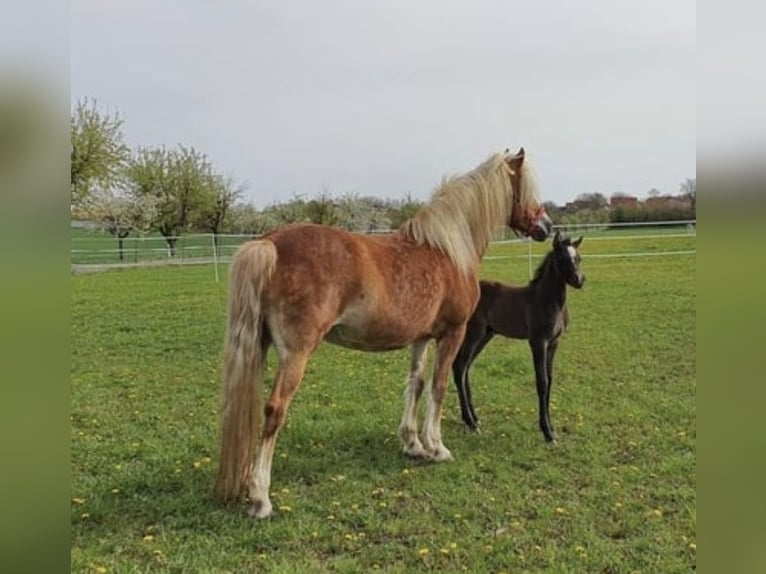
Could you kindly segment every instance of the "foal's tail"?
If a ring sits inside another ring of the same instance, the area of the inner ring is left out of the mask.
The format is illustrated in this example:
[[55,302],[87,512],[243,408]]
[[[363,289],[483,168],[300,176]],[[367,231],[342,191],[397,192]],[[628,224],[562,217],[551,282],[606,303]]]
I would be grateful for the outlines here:
[[276,245],[266,240],[246,242],[234,255],[229,277],[228,319],[225,342],[220,433],[219,467],[215,490],[217,497],[225,501],[241,499],[247,491],[248,479],[255,456],[263,420],[263,384],[266,348],[263,338],[264,331],[262,301],[262,292],[275,271],[277,256]]

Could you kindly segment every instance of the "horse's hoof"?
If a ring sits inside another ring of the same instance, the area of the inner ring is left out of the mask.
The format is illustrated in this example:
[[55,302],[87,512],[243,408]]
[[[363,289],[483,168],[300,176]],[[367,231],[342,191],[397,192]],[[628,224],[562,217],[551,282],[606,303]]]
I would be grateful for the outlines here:
[[269,500],[261,501],[256,499],[251,505],[248,510],[248,515],[253,518],[260,519],[268,518],[272,513],[272,505]]
[[427,453],[419,442],[413,442],[403,448],[403,454],[409,458],[420,459],[427,457]]
[[429,458],[434,462],[441,462],[454,460],[452,455],[450,451],[446,447],[442,446],[429,453]]

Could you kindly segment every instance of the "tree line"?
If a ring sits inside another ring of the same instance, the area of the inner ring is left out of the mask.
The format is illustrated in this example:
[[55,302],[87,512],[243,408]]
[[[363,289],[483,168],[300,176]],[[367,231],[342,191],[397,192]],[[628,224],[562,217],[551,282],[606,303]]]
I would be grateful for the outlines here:
[[310,199],[298,194],[288,201],[259,208],[245,198],[247,186],[220,172],[208,156],[195,148],[182,145],[169,149],[165,147],[129,149],[123,138],[124,117],[118,112],[106,112],[92,99],[77,101],[71,115],[71,216],[97,223],[101,229],[117,238],[121,260],[123,256],[123,240],[132,233],[157,232],[165,238],[170,256],[174,256],[178,236],[195,232],[218,234],[230,233],[256,235],[264,233],[282,224],[301,221],[334,225],[354,231],[376,231],[398,227],[418,210],[422,203],[411,197],[383,200],[351,193],[334,198],[327,189]]
[[[123,258],[123,241],[128,235],[156,232],[164,237],[170,255],[174,256],[178,237],[185,233],[238,234],[259,235],[285,223],[308,222],[332,225],[354,231],[370,232],[397,228],[420,208],[422,203],[408,194],[404,199],[380,199],[349,192],[336,198],[327,189],[311,198],[297,195],[285,202],[258,208],[245,198],[246,185],[219,171],[208,156],[195,148],[179,144],[175,148],[157,147],[140,147],[133,149],[126,145],[123,135],[124,117],[118,112],[106,112],[92,98],[76,102],[71,117],[71,201],[72,217],[96,222],[102,230],[114,236],[118,243],[120,260]],[[691,219],[696,216],[696,179],[688,179],[681,184],[680,195],[688,200],[684,206],[671,202],[635,202],[629,205],[612,206],[603,193],[583,193],[564,207],[546,202],[547,211],[556,223],[597,223]],[[649,197],[659,195],[658,191],[652,190]]]

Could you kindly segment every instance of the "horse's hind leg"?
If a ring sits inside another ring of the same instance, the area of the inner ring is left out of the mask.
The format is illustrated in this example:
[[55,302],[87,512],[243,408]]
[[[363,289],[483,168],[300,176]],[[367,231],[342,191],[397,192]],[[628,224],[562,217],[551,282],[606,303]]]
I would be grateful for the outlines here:
[[399,429],[400,437],[404,445],[403,451],[406,455],[414,457],[422,457],[426,455],[420,440],[417,435],[417,404],[425,384],[423,376],[427,351],[428,339],[414,343],[412,347],[411,364],[407,387],[405,391],[405,407],[403,417]]
[[441,434],[441,416],[443,401],[445,395],[449,371],[464,337],[466,326],[464,324],[444,335],[438,340],[431,393],[423,429],[422,439],[423,445],[432,460],[437,461],[452,460],[451,452],[443,445]]
[[[478,431],[479,419],[475,412],[472,400],[471,388],[469,375],[472,364],[486,345],[493,337],[493,332],[486,330],[479,335],[472,336],[471,333],[466,333],[463,347],[453,365],[461,364],[462,368],[462,372],[459,378],[456,370],[455,374],[463,421],[472,430]],[[472,338],[469,344],[469,337]],[[464,354],[463,358],[460,354]]]
[[479,343],[484,335],[483,329],[476,327],[469,322],[463,342],[452,365],[454,382],[457,389],[461,412],[461,417],[465,424],[472,430],[478,430],[478,423],[472,406],[469,379],[469,369]]
[[250,514],[257,518],[266,518],[272,513],[272,505],[269,498],[272,462],[277,435],[284,423],[288,407],[301,382],[310,352],[305,351],[293,352],[278,349],[279,355],[279,365],[272,392],[264,410],[265,416],[261,440],[251,474],[249,489],[249,496],[251,503]]

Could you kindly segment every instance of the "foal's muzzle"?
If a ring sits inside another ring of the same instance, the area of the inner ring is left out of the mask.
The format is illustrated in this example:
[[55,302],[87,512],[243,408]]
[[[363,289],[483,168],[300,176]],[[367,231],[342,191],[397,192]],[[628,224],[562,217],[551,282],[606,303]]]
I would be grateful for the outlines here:
[[552,221],[545,211],[542,211],[538,219],[533,223],[529,232],[530,237],[535,241],[541,242],[546,240],[550,236],[553,225]]
[[577,289],[581,289],[584,285],[586,279],[585,275],[581,273],[577,273],[574,278],[572,282],[570,284],[571,286]]

